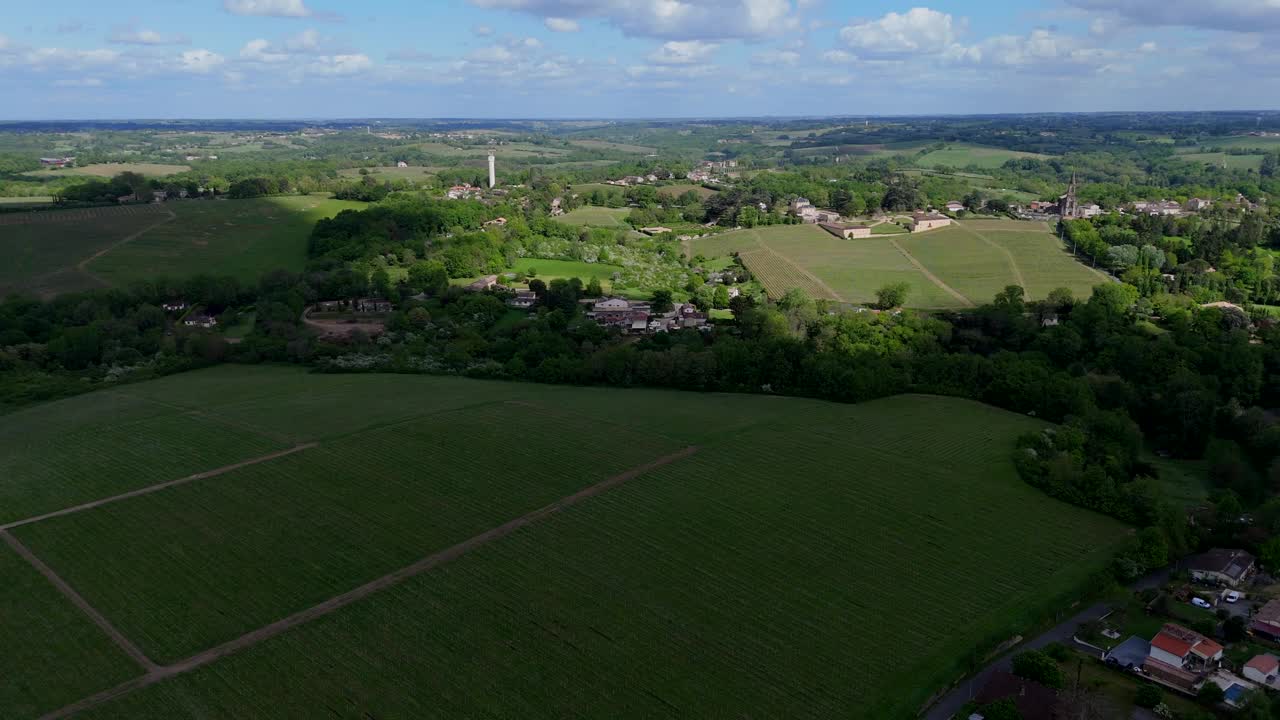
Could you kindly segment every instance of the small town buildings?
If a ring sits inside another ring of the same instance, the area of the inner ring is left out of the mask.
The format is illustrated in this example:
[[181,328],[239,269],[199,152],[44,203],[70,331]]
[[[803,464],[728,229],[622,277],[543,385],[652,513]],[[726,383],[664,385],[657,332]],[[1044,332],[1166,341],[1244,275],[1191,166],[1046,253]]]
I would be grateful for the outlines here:
[[408,166],[407,162],[403,161],[398,161],[396,167],[399,168],[407,168]]
[[956,213],[965,210],[964,204],[958,201],[951,201],[946,204],[945,209],[949,212]]
[[597,300],[583,300],[584,304],[590,304],[591,308],[586,315],[602,326],[618,328],[624,332],[634,334],[674,331],[681,329],[708,329],[708,317],[692,304],[677,304],[668,312],[659,314],[653,313],[650,303],[643,301],[631,301],[621,298],[602,298]]
[[1245,550],[1215,548],[1203,553],[1193,556],[1187,560],[1186,566],[1193,580],[1237,587],[1254,571],[1256,559]]
[[186,316],[183,320],[184,325],[191,327],[210,328],[217,326],[217,318],[203,312],[192,312]]
[[530,290],[516,290],[514,296],[507,301],[507,304],[513,307],[523,309],[531,308],[537,301],[537,294]]
[[791,213],[806,223],[836,223],[840,221],[840,214],[834,211],[815,208],[807,198],[799,197],[791,201],[789,208]]
[[1193,197],[1188,200],[1185,204],[1185,209],[1190,212],[1199,212],[1207,209],[1211,207],[1212,203],[1211,200]]
[[162,309],[168,312],[178,312],[184,310],[188,307],[188,303],[182,300],[176,300],[178,301],[173,301],[162,303]]
[[1251,619],[1250,630],[1253,634],[1261,635],[1268,639],[1280,641],[1280,600],[1270,600],[1253,614]]
[[911,232],[922,232],[946,226],[951,224],[951,219],[945,216],[934,213],[925,213],[917,212],[912,215],[911,220]]
[[466,291],[479,292],[488,290],[498,285],[498,275],[487,275],[482,277],[465,286]]
[[1280,660],[1272,654],[1256,655],[1245,664],[1242,674],[1247,679],[1265,685],[1271,686],[1275,683],[1280,672]]
[[392,303],[386,299],[376,298],[361,298],[352,302],[352,307],[355,312],[364,313],[383,313],[392,311]]
[[664,233],[670,233],[674,231],[670,228],[662,226],[653,226],[651,227],[644,227],[640,229],[640,232],[650,236],[658,235]]
[[479,187],[474,187],[468,184],[463,184],[450,187],[446,194],[447,199],[471,199],[480,197],[482,191]]
[[849,224],[826,222],[821,222],[819,226],[836,236],[847,239],[866,238],[870,237],[872,232],[870,226],[854,224]]
[[1173,623],[1166,623],[1151,641],[1151,646],[1148,662],[1155,661],[1182,671],[1194,672],[1212,669],[1221,661],[1223,654],[1223,646],[1194,631]]

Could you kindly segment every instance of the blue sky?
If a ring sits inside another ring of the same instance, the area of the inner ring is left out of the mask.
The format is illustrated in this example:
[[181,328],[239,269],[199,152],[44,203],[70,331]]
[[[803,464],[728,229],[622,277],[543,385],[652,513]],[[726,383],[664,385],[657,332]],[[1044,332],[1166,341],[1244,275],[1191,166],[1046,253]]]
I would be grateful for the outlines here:
[[1280,3],[1270,0],[1006,0],[909,2],[817,0],[179,0],[159,3],[136,0],[7,3],[0,26],[0,119],[223,117],[657,117],[1139,110],[1272,109],[1280,84]]

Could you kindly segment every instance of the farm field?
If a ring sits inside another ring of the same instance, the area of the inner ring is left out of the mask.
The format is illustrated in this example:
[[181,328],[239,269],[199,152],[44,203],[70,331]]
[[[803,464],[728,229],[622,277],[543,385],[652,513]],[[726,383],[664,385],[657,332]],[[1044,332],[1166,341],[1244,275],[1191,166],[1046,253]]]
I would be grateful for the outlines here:
[[163,275],[179,277],[200,273],[227,274],[249,281],[274,268],[300,269],[305,261],[307,239],[317,219],[332,216],[341,210],[363,208],[365,203],[335,200],[321,196],[290,196],[247,200],[193,201],[48,212],[28,215],[0,216],[0,251],[19,260],[0,269],[0,291],[25,290],[45,295],[126,283]]
[[1048,158],[1046,155],[1008,150],[1001,148],[962,143],[950,144],[943,149],[930,152],[917,159],[917,164],[924,167],[944,166],[961,168],[972,166],[983,168],[998,168],[1010,159],[1027,158]]
[[1179,158],[1190,162],[1203,163],[1217,167],[1222,167],[1224,163],[1228,169],[1247,169],[1258,170],[1261,166],[1264,155],[1259,154],[1241,155],[1231,155],[1221,152],[1206,152],[1202,153],[1190,153],[1178,155]]
[[[418,180],[434,177],[436,173],[445,168],[433,166],[412,166],[404,168],[391,166],[368,168],[369,175],[376,178]],[[363,177],[360,173],[361,168],[347,168],[338,171],[339,175],[345,177]]]
[[554,219],[564,224],[578,226],[611,227],[621,228],[626,227],[625,219],[630,213],[630,208],[610,208],[590,206],[582,206]]
[[1105,281],[1105,277],[1075,260],[1043,223],[996,220],[973,220],[925,233],[889,235],[874,232],[871,239],[841,240],[812,225],[772,226],[732,232],[694,241],[692,252],[710,258],[741,252],[743,261],[775,298],[794,286],[803,289],[814,297],[866,304],[875,300],[875,290],[891,282],[906,282],[910,287],[907,306],[927,309],[962,307],[987,303],[1007,285],[1022,284],[1030,299],[1041,299],[1057,287],[1069,287],[1077,297],[1087,297],[1094,285]]
[[0,206],[8,208],[24,206],[35,206],[51,204],[54,198],[50,196],[23,196],[21,197],[0,197]]
[[570,140],[570,144],[588,149],[612,151],[636,154],[652,154],[657,152],[657,148],[632,144],[592,139]]
[[1210,149],[1217,148],[1249,148],[1267,152],[1280,149],[1280,136],[1257,136],[1244,135],[1240,136],[1231,136],[1205,139],[1201,143],[1202,148]]
[[658,189],[659,195],[667,195],[678,196],[690,191],[697,193],[701,199],[705,199],[713,195],[716,195],[718,191],[695,184],[687,183],[662,186]]
[[532,269],[538,278],[548,281],[557,278],[580,278],[585,283],[592,278],[597,278],[607,285],[614,272],[621,272],[623,267],[604,263],[588,263],[580,261],[572,261],[531,258],[520,258],[509,268],[509,272],[527,272]]
[[[1016,436],[1044,423],[964,400],[906,395],[853,406],[787,398],[517,384],[422,376],[310,375],[296,368],[224,366],[31,408],[0,418],[0,448],[59,440],[74,453],[88,437],[64,432],[68,420],[88,428],[136,414],[159,423],[198,411],[201,420],[317,446],[210,477],[15,528],[11,531],[154,661],[194,654],[175,677],[147,676],[140,689],[76,715],[87,718],[251,718],[341,715],[381,717],[733,716],[896,717],[912,714],[935,688],[959,676],[959,658],[1021,632],[1102,566],[1126,530],[1116,522],[1051,499],[1019,481],[1009,458]],[[75,673],[41,673],[0,696],[0,716],[30,719],[139,672],[126,658],[88,663],[97,645],[73,645]],[[202,653],[214,644],[359,585],[465,538],[480,538],[463,553],[358,596],[323,617],[233,645],[227,655]],[[552,501],[631,468],[635,477],[496,535],[483,534]],[[57,602],[26,592],[13,598],[19,613]],[[158,437],[148,443],[158,455],[189,442]],[[44,482],[20,469],[12,486],[30,489]],[[871,665],[858,647],[895,647]],[[520,442],[512,443],[509,427],[523,428]]]
[[135,172],[151,177],[163,177],[176,174],[190,170],[190,166],[147,163],[104,163],[58,169],[46,169],[29,171],[21,174],[34,177],[58,177],[66,175],[78,175],[108,178],[123,172]]

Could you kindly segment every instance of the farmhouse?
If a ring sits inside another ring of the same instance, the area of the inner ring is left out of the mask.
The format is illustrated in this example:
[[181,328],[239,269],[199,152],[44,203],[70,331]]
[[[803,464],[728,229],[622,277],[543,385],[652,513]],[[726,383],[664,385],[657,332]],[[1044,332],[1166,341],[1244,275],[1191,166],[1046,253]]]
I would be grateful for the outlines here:
[[911,232],[921,232],[947,226],[951,224],[951,219],[935,213],[927,213],[917,212],[912,215],[911,222]]
[[835,223],[829,222],[823,222],[818,225],[837,237],[841,237],[846,239],[863,238],[867,238],[871,236],[871,227],[864,225]]
[[962,202],[955,201],[951,201],[946,204],[945,209],[949,212],[954,213],[959,212],[966,209]]
[[1148,659],[1148,664],[1154,661],[1181,671],[1194,672],[1212,669],[1222,660],[1224,647],[1196,632],[1179,625],[1167,622],[1151,641],[1151,647]]
[[1206,552],[1189,558],[1187,562],[1187,568],[1193,580],[1214,583],[1236,587],[1254,571],[1255,558],[1244,550],[1215,548]]
[[1280,671],[1280,659],[1273,655],[1267,654],[1255,656],[1246,663],[1243,669],[1243,676],[1247,679],[1264,685],[1273,686]]
[[507,301],[509,305],[516,308],[525,309],[532,307],[537,302],[537,296],[532,290],[517,290],[512,298]]
[[498,285],[498,275],[486,275],[465,286],[465,289],[469,291],[478,292],[490,289]]
[[1209,208],[1212,204],[1210,200],[1193,197],[1188,200],[1185,205],[1185,209],[1190,212],[1198,212]]

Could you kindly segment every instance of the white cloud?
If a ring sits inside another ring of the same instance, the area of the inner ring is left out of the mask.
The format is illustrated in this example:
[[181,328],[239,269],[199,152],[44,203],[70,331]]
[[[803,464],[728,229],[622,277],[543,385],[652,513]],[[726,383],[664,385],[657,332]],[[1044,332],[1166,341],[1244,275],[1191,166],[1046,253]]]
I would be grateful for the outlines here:
[[75,78],[61,79],[54,82],[55,87],[81,88],[100,87],[104,84],[100,78]]
[[320,44],[320,37],[318,32],[314,29],[307,29],[296,35],[285,40],[284,45],[285,49],[291,52],[309,53],[318,51]]
[[796,29],[799,25],[791,0],[470,0],[471,4],[481,7],[518,11],[546,18],[579,20],[589,18],[601,19],[630,35],[677,39],[725,39],[762,37]]
[[918,7],[901,14],[892,11],[878,20],[861,22],[841,28],[840,37],[845,43],[865,54],[882,55],[924,55],[945,53],[956,44],[958,35],[963,28],[963,22],[956,22],[951,15],[927,8]]
[[227,12],[237,15],[283,17],[292,17],[296,18],[309,17],[314,13],[305,5],[304,0],[223,0],[223,7]]
[[273,50],[267,40],[259,38],[250,41],[239,51],[239,57],[246,61],[266,63],[278,63],[288,61],[289,54]]
[[140,29],[130,26],[115,29],[108,39],[111,43],[155,46],[164,45],[176,45],[187,44],[191,41],[188,36],[180,34],[170,35],[165,35],[156,31],[147,29]]
[[1133,24],[1148,27],[1157,25],[1189,27],[1246,32],[1267,29],[1280,29],[1280,3],[1275,0],[1067,0],[1068,4],[1088,11],[1112,12]]
[[799,53],[791,50],[766,50],[752,55],[752,62],[757,65],[794,67],[798,65],[801,57]]
[[554,32],[576,32],[580,30],[580,26],[578,22],[568,18],[548,17],[544,19],[545,26],[550,30]]
[[1152,41],[1145,41],[1138,48],[1141,53],[1153,53],[1158,50],[1158,46],[1156,42]]
[[225,57],[206,49],[198,49],[183,52],[180,59],[182,71],[203,74],[208,73],[225,62]]
[[827,62],[833,64],[847,64],[857,61],[857,56],[844,50],[830,50],[823,53],[822,57]]
[[367,55],[355,53],[320,57],[307,65],[307,71],[314,74],[325,75],[353,75],[370,70],[374,65]]
[[705,62],[718,47],[717,43],[693,40],[689,41],[668,41],[648,55],[649,61],[660,64],[681,65]]
[[99,49],[95,50],[73,50],[61,48],[38,48],[25,53],[23,59],[29,65],[42,68],[53,66],[72,68],[107,65],[117,62],[120,58],[120,53],[112,50]]

